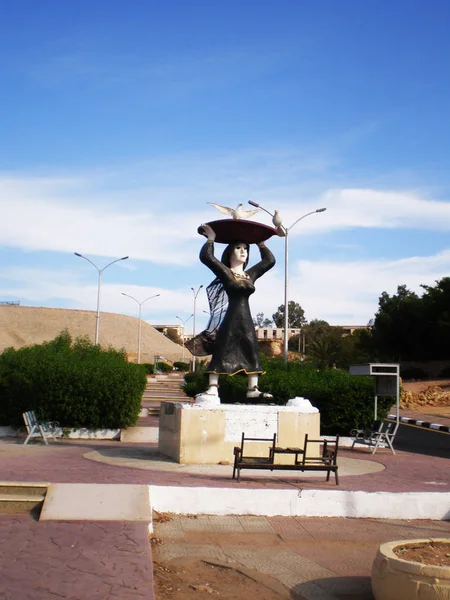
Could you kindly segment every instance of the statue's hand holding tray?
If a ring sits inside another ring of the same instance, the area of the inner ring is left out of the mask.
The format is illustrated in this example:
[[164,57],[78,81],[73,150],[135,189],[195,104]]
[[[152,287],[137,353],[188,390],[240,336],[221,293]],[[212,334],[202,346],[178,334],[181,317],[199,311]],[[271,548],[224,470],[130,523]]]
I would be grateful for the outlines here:
[[[216,234],[215,242],[227,244],[235,242],[258,243],[264,242],[274,235],[279,235],[275,228],[253,221],[237,219],[222,219],[206,223],[213,229]],[[203,236],[202,226],[200,226],[197,231]]]

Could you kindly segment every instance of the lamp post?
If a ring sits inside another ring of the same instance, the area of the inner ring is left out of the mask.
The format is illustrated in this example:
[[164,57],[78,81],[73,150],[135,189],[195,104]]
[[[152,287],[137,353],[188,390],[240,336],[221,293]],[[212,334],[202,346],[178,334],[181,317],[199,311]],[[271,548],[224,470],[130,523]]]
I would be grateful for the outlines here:
[[[193,322],[193,338],[195,338],[196,326],[196,302],[199,291],[203,288],[203,285],[200,285],[196,292],[192,286],[191,289],[193,291],[194,299]],[[196,360],[195,353],[193,356],[193,372],[195,372]]]
[[95,344],[98,345],[99,341],[99,336],[100,314],[100,301],[101,283],[101,279],[103,271],[113,264],[120,261],[125,260],[129,258],[128,256],[123,257],[114,260],[101,269],[100,269],[88,258],[80,253],[74,252],[76,256],[84,259],[90,263],[98,272],[98,281],[97,304],[96,324],[95,339]]
[[137,363],[140,364],[141,352],[141,308],[144,303],[153,298],[160,296],[160,294],[157,294],[147,298],[144,300],[140,302],[137,299],[130,295],[125,293],[121,293],[123,295],[130,298],[136,302],[139,306],[138,327],[138,346]]
[[175,317],[178,319],[182,322],[183,327],[182,342],[182,359],[184,362],[185,350],[185,342],[184,337],[185,325],[190,318],[194,316],[192,313],[188,318],[184,320],[177,316]]
[[[290,231],[298,222],[311,215],[316,213],[320,213],[326,211],[326,208],[319,208],[300,217],[289,227],[287,227],[281,224],[279,226],[284,233],[285,241],[285,273],[284,296],[284,361],[286,365],[288,361],[288,326],[289,320],[288,297],[288,240]],[[275,219],[274,214],[273,214],[255,202],[249,201],[250,205],[260,208]]]

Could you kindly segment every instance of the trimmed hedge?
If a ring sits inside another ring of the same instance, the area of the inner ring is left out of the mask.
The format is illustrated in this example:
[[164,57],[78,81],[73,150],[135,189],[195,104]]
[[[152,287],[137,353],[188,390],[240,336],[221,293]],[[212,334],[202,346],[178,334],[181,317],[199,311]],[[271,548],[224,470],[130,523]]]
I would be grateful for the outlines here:
[[168,373],[172,371],[173,369],[172,365],[169,364],[161,361],[158,361],[155,366],[156,371],[158,371],[162,373]]
[[[286,368],[282,359],[267,359],[261,356],[261,362],[266,374],[259,379],[260,391],[270,392],[274,397],[270,404],[285,405],[289,399],[299,396],[307,398],[321,412],[321,433],[347,435],[353,428],[369,428],[374,419],[374,406],[375,384],[372,378],[368,377],[351,375],[346,371],[328,368],[319,370],[308,364],[289,362]],[[232,403],[251,404],[256,401],[246,399],[247,377],[237,375],[233,377],[221,376],[219,382],[221,403]],[[207,389],[208,377],[203,373],[188,373],[185,378],[186,383],[183,389],[190,398]],[[379,397],[378,402],[378,419],[384,418],[394,402],[393,397]]]
[[173,364],[173,368],[180,372],[185,372],[189,371],[189,363],[188,363],[181,361],[175,361]]
[[63,332],[50,342],[16,350],[10,347],[0,355],[0,424],[23,426],[22,413],[29,410],[36,410],[42,419],[58,421],[62,427],[115,428],[130,426],[136,422],[141,408],[141,400],[146,384],[146,373],[142,366],[127,362],[125,351],[118,351],[112,348],[105,350],[82,337],[73,342],[68,332]]

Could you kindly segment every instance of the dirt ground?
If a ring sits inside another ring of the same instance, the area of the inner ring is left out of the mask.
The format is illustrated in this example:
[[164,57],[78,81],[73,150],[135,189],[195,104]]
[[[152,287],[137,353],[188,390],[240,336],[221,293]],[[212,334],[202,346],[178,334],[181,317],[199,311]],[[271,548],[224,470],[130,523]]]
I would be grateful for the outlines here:
[[[202,600],[216,596],[224,600],[241,600],[245,598],[258,598],[258,600],[279,600],[291,597],[288,590],[278,581],[271,577],[252,570],[246,569],[239,565],[227,564],[200,558],[178,558],[169,562],[161,559],[158,547],[165,542],[153,534],[149,539],[152,547],[154,584],[156,600],[178,600],[191,599]],[[158,513],[154,519],[154,523],[163,523],[171,520],[172,516]],[[245,533],[245,539],[239,540],[239,536],[234,536],[235,542],[239,544],[248,543],[249,536]]]
[[[272,577],[229,565],[197,559],[179,559],[172,561],[168,564],[154,560],[154,571],[155,591],[157,600],[176,600],[191,599],[202,600],[216,596],[224,600],[242,600],[248,598],[262,600],[278,600],[290,598],[289,591]],[[157,551],[153,550],[153,554],[157,556]]]
[[406,560],[424,563],[425,564],[439,566],[450,566],[450,542],[445,542],[433,541],[435,542],[411,544],[397,547],[394,549],[394,553],[400,558]]

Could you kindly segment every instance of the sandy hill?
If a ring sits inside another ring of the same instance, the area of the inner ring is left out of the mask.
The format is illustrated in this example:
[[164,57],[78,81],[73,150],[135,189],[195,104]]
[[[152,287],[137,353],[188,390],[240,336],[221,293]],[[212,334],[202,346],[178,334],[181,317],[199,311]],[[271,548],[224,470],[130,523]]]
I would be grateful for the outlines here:
[[[0,352],[9,347],[19,348],[25,346],[42,343],[56,337],[62,330],[67,329],[74,338],[87,335],[93,342],[95,338],[96,312],[92,311],[16,306],[0,306]],[[130,360],[137,360],[138,318],[111,313],[102,312],[100,316],[100,326],[99,341],[102,346],[112,346],[116,348],[125,348]],[[154,355],[161,355],[171,361],[182,359],[182,348],[157,331],[147,323],[142,320],[141,325],[141,362],[153,362]],[[190,359],[190,353],[185,349],[185,357]]]

